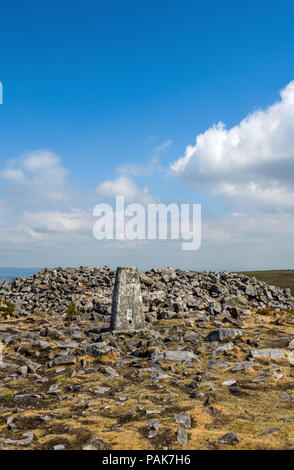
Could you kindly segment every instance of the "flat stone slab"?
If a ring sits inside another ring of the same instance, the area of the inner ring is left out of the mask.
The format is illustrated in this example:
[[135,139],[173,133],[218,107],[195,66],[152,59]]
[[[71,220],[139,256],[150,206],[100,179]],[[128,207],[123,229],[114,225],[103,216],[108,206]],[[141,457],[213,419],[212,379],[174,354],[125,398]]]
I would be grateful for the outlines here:
[[261,349],[251,350],[250,353],[251,357],[256,358],[261,358],[265,357],[266,358],[268,357],[272,359],[276,359],[283,358],[285,357],[285,353],[280,349],[276,349],[264,348],[266,349]]
[[199,362],[199,358],[191,351],[173,350],[171,350],[163,351],[156,349],[152,352],[151,357],[151,361],[163,360],[177,362],[188,362],[194,359],[195,360]]
[[213,330],[209,333],[208,337],[211,342],[216,341],[221,341],[234,339],[240,336],[242,336],[242,332],[240,330],[233,328],[221,328]]

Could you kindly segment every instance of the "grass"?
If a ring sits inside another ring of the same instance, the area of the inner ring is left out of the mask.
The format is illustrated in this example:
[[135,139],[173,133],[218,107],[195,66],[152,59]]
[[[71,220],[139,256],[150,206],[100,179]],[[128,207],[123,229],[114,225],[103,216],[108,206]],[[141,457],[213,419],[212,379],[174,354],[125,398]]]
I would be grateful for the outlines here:
[[78,308],[76,303],[72,301],[68,304],[66,311],[66,320],[69,321],[74,319],[81,314]]
[[2,304],[0,300],[0,318],[1,316],[3,317],[12,316],[15,310],[15,305],[12,303],[8,301],[2,302]]
[[263,271],[250,271],[240,272],[240,274],[246,275],[250,277],[256,277],[256,279],[266,282],[270,285],[274,285],[283,288],[290,288],[293,296],[294,296],[294,270],[267,270]]
[[[28,403],[23,399],[12,400],[14,393],[28,390],[35,385],[30,374],[27,378],[10,381],[0,389],[0,399],[7,409],[0,413],[0,436],[21,440],[24,430],[32,430],[36,436],[29,449],[53,449],[54,445],[63,443],[67,449],[81,449],[84,444],[94,439],[101,439],[109,445],[112,450],[159,450],[165,447],[169,449],[281,449],[294,449],[293,418],[294,402],[282,401],[280,395],[284,392],[294,395],[293,370],[286,357],[279,360],[255,360],[247,374],[241,371],[233,373],[228,369],[207,369],[207,364],[210,359],[210,349],[206,348],[208,332],[215,327],[211,322],[203,334],[201,352],[197,352],[202,363],[193,363],[191,367],[178,363],[161,360],[159,365],[166,371],[172,365],[174,370],[169,378],[162,379],[157,383],[150,380],[154,373],[140,370],[151,366],[148,361],[142,360],[140,368],[124,366],[118,369],[120,376],[113,380],[101,371],[85,370],[85,374],[80,374],[79,366],[73,366],[76,370],[76,376],[67,378],[65,374],[57,375],[54,368],[43,370],[49,380],[46,384],[39,384],[38,394],[46,399],[36,400],[33,396]],[[245,340],[261,335],[260,348],[283,347],[288,355],[286,347],[289,338],[294,338],[294,325],[286,323],[288,313],[280,312],[281,322],[277,326],[273,311],[264,309],[244,319],[243,335],[236,343],[234,351],[226,353],[218,359],[228,360],[231,366],[237,361],[245,361],[250,348]],[[186,411],[191,416],[192,427],[187,430],[189,441],[187,447],[181,448],[177,441],[176,434],[178,427],[173,415]],[[101,357],[79,356],[92,365],[113,365],[121,357],[112,352]],[[174,325],[183,327],[183,319],[154,321],[153,327],[156,331],[167,330],[172,334]],[[234,446],[210,443],[226,433],[234,431],[242,441]],[[189,385],[194,378],[196,370],[201,372],[202,380],[198,388],[206,395],[200,399],[190,399],[192,389]],[[284,378],[277,380],[271,373],[266,376],[266,383],[256,383],[251,380],[271,369],[281,370]],[[16,403],[21,410],[14,418],[19,431],[7,430],[6,421]],[[47,390],[53,381],[62,384],[62,392],[59,397],[46,397]],[[147,423],[149,419],[160,420],[161,426],[157,436],[148,439],[150,429]],[[227,387],[222,385],[224,380],[237,379],[238,389],[234,393]],[[93,391],[97,385],[110,387],[109,391],[97,396]],[[124,338],[122,334],[115,339],[124,352]],[[281,433],[265,434],[269,428],[281,428]],[[48,422],[40,421],[39,415],[48,414],[52,420]],[[161,415],[147,415],[146,410],[161,410]],[[203,406],[208,395],[212,397],[211,406]],[[74,393],[66,385],[80,386]],[[7,345],[12,357],[15,345]],[[124,406],[118,405],[122,396],[126,397]],[[171,346],[178,347],[184,344],[179,341]],[[185,367],[189,373],[188,377],[182,374]],[[25,321],[32,328],[31,319]],[[210,386],[206,382],[213,383],[213,391]],[[121,425],[116,430],[111,427]],[[292,420],[286,423],[285,418]]]

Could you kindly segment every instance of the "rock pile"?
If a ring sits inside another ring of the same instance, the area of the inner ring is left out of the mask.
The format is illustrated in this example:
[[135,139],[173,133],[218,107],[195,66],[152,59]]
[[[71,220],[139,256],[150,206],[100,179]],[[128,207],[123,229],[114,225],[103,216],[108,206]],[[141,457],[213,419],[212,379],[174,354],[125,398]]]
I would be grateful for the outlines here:
[[[207,315],[219,315],[228,314],[236,319],[241,310],[243,314],[249,308],[270,308],[290,311],[294,306],[294,299],[291,295],[290,289],[284,289],[273,286],[241,274],[222,272],[209,272],[185,271],[178,269],[167,268],[162,270],[158,269],[152,269],[145,273],[140,273],[140,277],[145,311],[147,320],[176,317],[188,311],[197,311]],[[5,281],[0,287],[0,301],[5,302],[9,301],[15,305],[15,313],[21,315],[27,315],[33,312],[65,313],[71,301],[75,303],[78,310],[96,320],[103,319],[103,315],[110,315],[115,273],[108,267],[99,268],[82,267],[78,268],[68,268],[44,269],[37,274],[26,278],[17,278],[10,282]]]
[[[111,304],[115,273],[108,268],[83,268],[44,270],[34,276],[15,280],[0,287],[0,305],[16,306],[15,313],[0,317],[0,449],[62,450],[77,449],[216,449],[221,448],[294,449],[293,393],[294,339],[293,298],[288,290],[277,288],[239,274],[183,271],[169,268],[164,270],[153,269],[140,275],[145,314],[149,324],[145,331],[117,332],[109,330]],[[76,302],[82,314],[68,318],[67,311],[70,302]]]

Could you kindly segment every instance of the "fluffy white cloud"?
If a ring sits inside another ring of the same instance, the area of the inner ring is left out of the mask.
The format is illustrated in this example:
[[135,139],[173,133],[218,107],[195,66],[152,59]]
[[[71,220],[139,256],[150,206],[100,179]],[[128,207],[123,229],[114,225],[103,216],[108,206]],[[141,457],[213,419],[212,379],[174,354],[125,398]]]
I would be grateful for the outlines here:
[[7,186],[5,189],[12,199],[22,200],[24,204],[29,203],[35,205],[44,204],[45,200],[47,204],[55,204],[56,202],[68,199],[68,189],[65,182],[67,172],[61,164],[58,156],[51,152],[45,149],[40,149],[23,155],[17,160],[12,162],[7,168],[0,172],[0,177]]
[[222,195],[232,202],[247,204],[254,200],[258,204],[265,205],[270,204],[279,205],[283,208],[293,207],[294,194],[292,190],[294,177],[294,80],[281,91],[281,100],[263,111],[259,110],[249,115],[237,125],[228,130],[222,122],[213,126],[197,137],[195,146],[187,146],[185,156],[180,158],[170,166],[169,173],[196,188],[200,188],[204,186],[214,187],[214,194]]
[[30,171],[34,171],[47,170],[52,168],[59,169],[60,161],[59,157],[53,153],[45,149],[40,149],[42,150],[37,150],[33,152],[29,153],[23,155],[23,167]]
[[23,220],[27,227],[29,227],[36,232],[66,232],[87,231],[91,233],[93,223],[92,214],[87,211],[83,211],[79,209],[72,209],[67,212],[52,211],[34,212],[25,211],[23,214]]
[[7,169],[2,171],[0,175],[1,176],[6,180],[19,183],[23,183],[27,182],[26,176],[25,176],[24,172],[20,169],[8,169],[10,168]]
[[279,211],[281,210],[294,211],[294,192],[287,188],[278,184],[271,184],[268,186],[264,185],[262,186],[253,182],[246,184],[246,183],[238,185],[230,184],[221,184],[211,193],[216,196],[221,196],[230,203],[238,206],[249,211],[257,211],[255,210],[264,211]]
[[116,179],[111,181],[105,181],[99,185],[96,189],[97,194],[103,197],[107,197],[124,196],[127,203],[128,202],[132,202],[144,204],[150,203],[155,201],[155,198],[149,194],[149,191],[147,187],[141,189],[136,185],[131,177],[127,176],[121,176]]
[[[47,245],[56,242],[55,235],[65,233],[65,238],[72,234],[87,232],[91,234],[93,221],[92,211],[80,208],[72,209],[74,192],[66,183],[67,172],[62,165],[59,157],[48,150],[42,149],[23,154],[20,158],[13,161],[0,173],[1,184],[0,189],[1,193],[5,198],[5,202],[0,200],[0,217],[1,231],[0,240],[2,244],[30,246],[31,243],[43,243]],[[82,197],[77,197],[77,205],[81,204]]]

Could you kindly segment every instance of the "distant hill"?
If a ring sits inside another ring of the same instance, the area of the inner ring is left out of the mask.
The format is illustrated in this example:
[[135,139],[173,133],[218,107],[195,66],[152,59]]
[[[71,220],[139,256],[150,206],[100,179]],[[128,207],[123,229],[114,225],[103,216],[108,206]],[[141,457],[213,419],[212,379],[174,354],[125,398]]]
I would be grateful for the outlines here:
[[294,296],[294,270],[267,270],[263,271],[247,271],[241,273],[251,277],[255,277],[259,280],[263,281],[269,284],[284,288],[290,288],[291,290],[292,296]]
[[0,284],[1,284],[6,280],[10,281],[14,279],[16,277],[23,277],[30,276],[39,272],[42,268],[38,267],[34,268],[29,268],[23,267],[25,268],[9,267],[0,267]]

